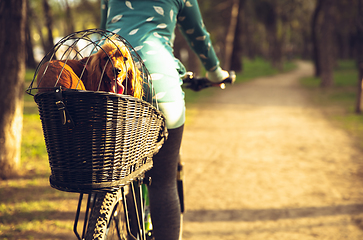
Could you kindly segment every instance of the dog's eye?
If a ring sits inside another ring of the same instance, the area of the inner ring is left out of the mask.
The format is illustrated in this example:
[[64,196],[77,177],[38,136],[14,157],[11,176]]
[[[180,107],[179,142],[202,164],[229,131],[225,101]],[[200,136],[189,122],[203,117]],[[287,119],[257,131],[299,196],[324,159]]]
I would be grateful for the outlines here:
[[127,57],[123,57],[123,60],[126,61],[129,59]]

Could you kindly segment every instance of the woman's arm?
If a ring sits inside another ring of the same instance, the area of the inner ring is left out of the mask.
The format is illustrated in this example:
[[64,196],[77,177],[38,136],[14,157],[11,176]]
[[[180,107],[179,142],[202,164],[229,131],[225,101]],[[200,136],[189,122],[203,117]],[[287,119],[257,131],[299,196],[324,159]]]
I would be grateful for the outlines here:
[[211,42],[209,33],[207,31],[204,25],[197,0],[187,0],[184,7],[180,12],[178,16],[178,24],[179,28],[189,43],[191,47],[196,53],[202,62],[207,71],[214,71],[219,65],[219,61],[217,57]]
[[203,22],[199,7],[197,0],[188,0],[185,4],[183,10],[179,13],[178,18],[178,25],[181,31],[186,38],[189,43],[191,47],[196,53],[200,59],[203,65],[207,71],[207,77],[210,81],[215,82],[219,82],[229,77],[229,73],[221,69],[219,65],[219,61],[211,42],[209,33],[207,31]]

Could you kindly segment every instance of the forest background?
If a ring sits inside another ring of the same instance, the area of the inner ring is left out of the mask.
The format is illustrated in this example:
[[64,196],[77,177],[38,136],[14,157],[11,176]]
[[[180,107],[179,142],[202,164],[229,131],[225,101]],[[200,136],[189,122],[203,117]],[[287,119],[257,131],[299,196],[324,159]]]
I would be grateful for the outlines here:
[[[254,59],[258,57],[268,60],[277,70],[283,70],[283,63],[294,58],[308,59],[313,61],[315,66],[315,75],[321,78],[321,87],[331,87],[333,83],[332,72],[339,59],[355,59],[358,63],[362,61],[363,27],[362,0],[356,0],[228,0],[224,1],[212,0],[199,0],[200,8],[207,28],[211,35],[215,48],[224,68],[243,72],[243,58]],[[81,30],[98,27],[100,20],[100,0],[33,0],[28,2],[26,27],[27,67],[34,68],[44,53],[48,52],[55,42],[70,33]],[[175,55],[183,61],[189,70],[199,73],[201,68],[199,61],[187,46],[187,44],[176,30]],[[356,111],[361,112],[360,101],[357,101]]]
[[[284,61],[298,57],[316,61],[317,75],[325,73],[325,69],[329,69],[329,63],[336,63],[337,59],[356,58],[359,51],[361,25],[359,12],[361,5],[360,0],[327,1],[323,0],[231,0],[224,1],[211,0],[199,0],[200,8],[207,28],[210,33],[215,47],[226,68],[239,71],[243,70],[242,56],[250,58],[261,57],[269,60],[274,67],[281,69]],[[36,67],[33,57],[34,49],[37,49],[37,60],[54,45],[56,41],[70,33],[81,30],[98,27],[100,20],[100,0],[33,0],[28,3],[26,27],[27,33],[27,67]],[[175,45],[175,54],[187,61],[187,56],[195,57],[192,53],[187,53],[185,43],[178,33]],[[327,78],[322,85],[330,85],[331,81]],[[196,66],[193,61],[189,68]],[[319,65],[319,58],[324,59]]]
[[[100,20],[100,0],[0,0],[0,78],[0,238],[9,239],[49,239],[49,234],[60,236],[65,232],[64,239],[69,239],[74,212],[67,210],[71,206],[76,206],[78,200],[72,195],[49,188],[49,166],[36,105],[30,96],[24,95],[24,91],[34,74],[34,70],[41,59],[59,39],[72,32],[98,27]],[[348,108],[341,112],[348,121],[352,133],[363,136],[362,106],[361,101],[363,66],[363,0],[199,0],[200,8],[215,48],[224,68],[236,71],[238,79],[247,75],[255,76],[261,73],[261,65],[268,65],[268,73],[285,71],[286,63],[299,59],[311,61],[315,68],[315,77],[304,79],[303,83],[314,93],[314,98],[335,104],[345,103]],[[199,61],[189,49],[180,34],[176,30],[175,55],[180,58],[189,70],[202,74]],[[59,205],[54,199],[61,199],[63,206]],[[259,68],[255,69],[252,62],[259,64]],[[323,99],[328,95],[334,98]],[[43,232],[44,236],[40,237],[39,232]],[[61,220],[46,220],[56,218]]]

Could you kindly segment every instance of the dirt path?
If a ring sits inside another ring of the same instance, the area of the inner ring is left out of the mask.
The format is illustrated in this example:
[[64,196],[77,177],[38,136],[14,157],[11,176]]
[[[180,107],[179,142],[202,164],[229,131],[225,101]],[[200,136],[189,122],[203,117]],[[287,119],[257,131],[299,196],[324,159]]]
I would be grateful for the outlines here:
[[312,74],[312,66],[300,61],[297,71],[272,77],[258,79],[249,83],[227,88],[208,102],[203,103],[197,108],[189,109],[199,115],[186,127],[182,151],[185,164],[185,188],[187,212],[184,216],[184,240],[245,239],[279,239],[327,239],[331,240],[354,239],[363,239],[363,166],[361,154],[354,146],[353,142],[347,133],[339,129],[327,121],[321,111],[310,104],[306,92],[298,85],[298,78]]

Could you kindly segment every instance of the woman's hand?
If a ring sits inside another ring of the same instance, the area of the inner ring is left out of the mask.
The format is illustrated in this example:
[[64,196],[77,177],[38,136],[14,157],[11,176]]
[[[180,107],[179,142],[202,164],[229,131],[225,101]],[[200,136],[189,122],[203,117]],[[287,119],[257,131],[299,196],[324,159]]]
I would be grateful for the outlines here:
[[223,70],[222,68],[218,66],[216,70],[212,71],[208,71],[206,74],[206,78],[210,81],[214,83],[218,83],[221,82],[230,76],[228,71]]

